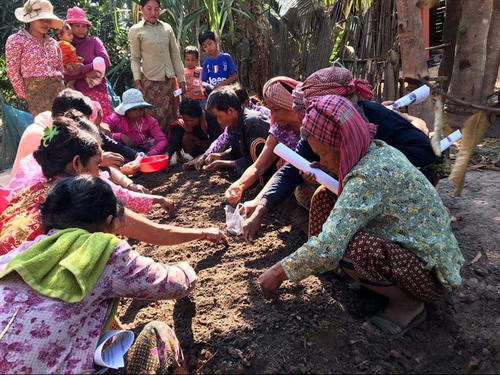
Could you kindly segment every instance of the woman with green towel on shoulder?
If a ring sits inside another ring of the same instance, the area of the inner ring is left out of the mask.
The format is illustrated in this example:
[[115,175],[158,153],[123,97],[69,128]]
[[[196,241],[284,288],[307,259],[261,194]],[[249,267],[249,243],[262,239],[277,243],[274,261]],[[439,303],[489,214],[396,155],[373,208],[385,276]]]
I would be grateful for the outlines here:
[[[170,266],[139,255],[124,241],[109,233],[113,227],[113,222],[121,220],[124,208],[107,183],[96,177],[81,176],[60,179],[40,207],[43,227],[48,232],[0,257],[0,298],[5,302],[0,309],[0,322],[8,328],[2,338],[0,349],[0,373],[86,373],[95,371],[93,357],[101,333],[112,314],[113,300],[122,297],[152,300],[181,298],[187,295],[194,286],[196,275],[193,269],[185,262]],[[183,356],[175,334],[166,323],[154,321],[144,326],[125,355],[125,373],[167,373],[183,365]]]
[[[78,123],[68,118],[62,117],[56,119],[51,127],[47,127],[39,148],[33,155],[41,167],[43,174],[49,181],[39,182],[25,188],[15,195],[0,215],[0,255],[6,254],[19,246],[24,241],[31,241],[37,236],[43,233],[39,214],[38,205],[45,200],[49,190],[60,178],[85,174],[98,175],[102,156],[102,151],[96,136],[89,132],[81,129]],[[217,228],[184,228],[152,222],[145,217],[125,209],[122,220],[113,222],[112,232],[142,241],[160,245],[172,245],[197,240],[207,240],[218,243],[225,242],[224,234]]]

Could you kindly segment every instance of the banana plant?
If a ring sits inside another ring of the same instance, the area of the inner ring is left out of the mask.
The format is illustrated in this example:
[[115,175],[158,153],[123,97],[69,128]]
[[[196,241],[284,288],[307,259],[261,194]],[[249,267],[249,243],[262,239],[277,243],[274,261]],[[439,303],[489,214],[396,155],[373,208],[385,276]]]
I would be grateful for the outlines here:
[[251,12],[245,5],[244,1],[230,0],[203,0],[203,3],[206,9],[208,21],[209,21],[210,28],[215,34],[218,40],[220,41],[227,21],[229,20],[229,33],[232,40],[235,38],[233,18],[232,13],[233,11],[254,22],[256,21]]

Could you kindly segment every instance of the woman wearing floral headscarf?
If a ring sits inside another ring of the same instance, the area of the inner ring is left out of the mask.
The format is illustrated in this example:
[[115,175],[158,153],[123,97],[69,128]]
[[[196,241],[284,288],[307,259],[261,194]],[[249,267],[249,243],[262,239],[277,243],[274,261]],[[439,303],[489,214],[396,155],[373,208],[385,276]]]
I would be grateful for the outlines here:
[[5,48],[7,74],[18,97],[27,101],[29,110],[34,117],[40,113],[51,109],[53,100],[64,87],[63,80],[63,67],[61,51],[57,42],[47,34],[50,28],[58,29],[63,26],[63,21],[53,14],[53,5],[47,0],[28,0],[23,7],[16,9],[15,15],[18,20],[26,25],[24,29],[10,36],[7,40]]
[[343,97],[330,95],[318,98],[308,107],[303,125],[310,146],[320,157],[322,166],[339,179],[339,192],[338,199],[319,235],[311,237],[302,247],[267,270],[259,279],[264,296],[273,296],[282,282],[288,279],[297,282],[313,274],[319,274],[340,267],[364,286],[389,298],[385,310],[369,320],[386,334],[393,337],[400,336],[426,319],[425,302],[439,300],[461,283],[460,268],[464,260],[450,226],[450,219],[435,189],[419,171],[399,152],[382,141],[371,140],[376,129],[374,125],[366,123],[350,102]]
[[[306,108],[316,100],[325,95],[340,95],[349,99],[359,112],[372,123],[377,124],[377,130],[374,138],[382,140],[402,152],[412,164],[418,167],[424,167],[434,162],[436,158],[429,139],[425,133],[397,113],[371,100],[373,93],[368,83],[364,80],[354,79],[352,74],[349,70],[339,67],[329,67],[318,71],[312,74],[293,91],[293,109],[303,115]],[[295,189],[299,186],[306,186],[302,183],[308,175],[302,175],[293,165],[287,164],[277,172],[270,184],[254,199],[244,203],[245,208],[248,218],[243,226],[244,238],[250,242],[254,239],[265,215],[295,192],[298,203],[310,211],[309,220],[309,235],[318,235],[337,197],[327,189],[319,189],[312,195],[314,189]],[[312,150],[306,139],[301,139],[294,150],[307,160],[313,162],[320,159]]]
[[247,168],[243,175],[226,190],[225,196],[229,203],[237,203],[241,198],[243,192],[254,184],[259,177],[263,176],[278,158],[273,152],[274,148],[278,143],[282,143],[294,150],[300,138],[301,115],[294,111],[292,107],[293,101],[292,92],[300,82],[288,77],[280,76],[271,79],[264,84],[263,91],[263,97],[267,106],[271,111],[271,124],[268,136],[263,149],[253,164]]

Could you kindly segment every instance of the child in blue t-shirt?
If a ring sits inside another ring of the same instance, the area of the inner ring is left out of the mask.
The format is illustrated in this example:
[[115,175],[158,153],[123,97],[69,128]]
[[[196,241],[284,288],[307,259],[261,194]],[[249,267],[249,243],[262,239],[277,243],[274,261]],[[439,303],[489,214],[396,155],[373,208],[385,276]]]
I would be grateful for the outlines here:
[[209,85],[210,90],[218,87],[231,84],[238,81],[238,75],[236,67],[232,57],[228,54],[219,52],[216,38],[214,33],[210,31],[205,31],[199,35],[199,42],[205,53],[209,55],[204,61],[202,67],[202,81]]

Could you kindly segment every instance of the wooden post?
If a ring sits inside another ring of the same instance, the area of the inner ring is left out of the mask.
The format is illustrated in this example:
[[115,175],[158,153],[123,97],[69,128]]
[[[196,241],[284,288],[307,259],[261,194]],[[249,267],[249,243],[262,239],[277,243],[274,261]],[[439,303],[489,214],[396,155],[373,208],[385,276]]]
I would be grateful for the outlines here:
[[[419,8],[416,8],[416,0],[396,0],[398,24],[398,34],[401,56],[403,77],[412,79],[427,80],[429,75],[426,60],[425,42],[421,14]],[[422,118],[426,123],[428,128],[432,131],[433,123],[433,107],[430,97],[423,102],[409,107],[409,113],[415,116]],[[408,92],[421,85],[418,84],[408,84]]]

